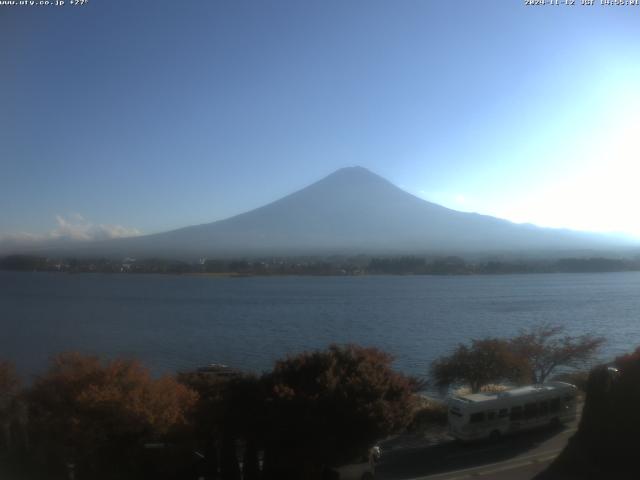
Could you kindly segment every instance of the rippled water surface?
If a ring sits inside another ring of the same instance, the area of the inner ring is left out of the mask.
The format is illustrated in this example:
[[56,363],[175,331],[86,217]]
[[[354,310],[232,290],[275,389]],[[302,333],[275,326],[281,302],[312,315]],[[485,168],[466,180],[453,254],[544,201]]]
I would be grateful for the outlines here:
[[17,273],[0,271],[0,357],[14,360],[23,374],[42,371],[50,354],[68,349],[109,355],[135,355],[156,372],[174,371],[218,362],[256,371],[268,370],[275,359],[303,350],[325,346],[333,342],[350,342],[381,347],[395,355],[397,367],[409,373],[424,374],[433,358],[448,352],[456,343],[483,336],[508,336],[533,323],[546,322],[564,325],[571,334],[593,332],[609,339],[602,356],[606,359],[640,345],[640,273],[467,276],[267,277],[231,278],[189,276]]

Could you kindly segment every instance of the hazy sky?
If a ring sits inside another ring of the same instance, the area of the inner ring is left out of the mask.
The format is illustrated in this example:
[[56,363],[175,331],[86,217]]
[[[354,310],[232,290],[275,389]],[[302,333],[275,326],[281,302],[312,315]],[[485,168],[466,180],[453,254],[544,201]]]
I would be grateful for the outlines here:
[[640,234],[640,64],[640,6],[525,6],[523,1],[334,1],[220,0],[150,1],[90,0],[86,6],[0,6],[0,235],[99,237],[152,232],[220,219],[261,205],[304,186],[344,166],[363,165],[415,194],[448,207],[543,225]]

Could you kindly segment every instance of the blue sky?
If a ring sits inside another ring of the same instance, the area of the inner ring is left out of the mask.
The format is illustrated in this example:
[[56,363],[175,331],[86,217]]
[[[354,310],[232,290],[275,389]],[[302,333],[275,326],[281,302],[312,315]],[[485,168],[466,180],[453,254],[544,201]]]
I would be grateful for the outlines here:
[[499,216],[515,221],[598,231],[623,231],[640,236],[640,189],[636,188],[640,149],[640,6],[525,6],[523,1],[264,1],[150,1],[90,0],[86,6],[42,7],[0,6],[0,236],[30,239],[51,236],[90,238],[154,232],[221,219],[272,201],[345,166],[363,165],[420,197],[454,208]]

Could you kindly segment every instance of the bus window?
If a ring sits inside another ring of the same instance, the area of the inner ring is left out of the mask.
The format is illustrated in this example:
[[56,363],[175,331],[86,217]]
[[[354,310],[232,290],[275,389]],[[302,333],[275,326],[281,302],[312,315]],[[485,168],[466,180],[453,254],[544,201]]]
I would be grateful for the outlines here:
[[491,411],[487,413],[487,419],[490,421],[495,419],[496,413],[495,411]]
[[548,401],[541,401],[539,404],[539,414],[542,416],[544,416],[548,414],[549,412],[549,405]]
[[530,404],[525,404],[524,409],[524,418],[528,419],[536,417],[538,414],[538,407],[537,403],[528,403]]
[[560,409],[560,400],[559,398],[555,398],[551,400],[549,404],[549,409],[550,413],[555,413],[559,411]]
[[470,418],[469,423],[476,423],[483,422],[485,418],[485,416],[484,412],[478,412],[470,415]]
[[503,418],[508,416],[508,409],[501,409],[500,411],[499,409],[498,416],[499,418]]
[[522,410],[523,410],[521,406],[516,406],[511,408],[510,416],[510,420],[512,421],[519,420],[521,419],[523,414]]

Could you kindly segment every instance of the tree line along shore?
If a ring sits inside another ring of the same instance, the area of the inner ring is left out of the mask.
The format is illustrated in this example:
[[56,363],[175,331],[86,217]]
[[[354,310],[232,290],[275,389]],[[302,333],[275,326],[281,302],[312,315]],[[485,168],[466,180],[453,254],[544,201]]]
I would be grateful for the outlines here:
[[[451,353],[435,360],[423,379],[409,376],[394,370],[392,357],[379,349],[352,345],[331,345],[325,349],[301,353],[278,360],[270,371],[257,375],[216,364],[157,378],[135,359],[105,359],[75,352],[62,353],[52,358],[48,368],[27,385],[10,362],[0,362],[0,472],[25,478],[74,479],[217,479],[222,480],[325,479],[329,468],[362,458],[376,442],[395,434],[446,424],[446,405],[424,400],[420,393],[427,385],[444,391],[464,387],[476,392],[493,384],[515,385],[561,378],[586,386],[586,368],[605,339],[588,335],[572,337],[556,326],[538,325],[511,338],[485,338],[458,345]],[[639,352],[616,360],[620,367],[637,375],[640,370]]]
[[47,257],[32,255],[9,255],[0,258],[0,270],[84,273],[150,273],[218,275],[223,276],[332,275],[482,275],[548,273],[586,273],[640,271],[640,258],[576,257],[552,259],[532,259],[487,258],[472,261],[458,256],[377,256],[358,255],[354,256],[251,258],[222,259],[200,258],[191,261],[162,258],[129,258],[119,259],[103,258]]

